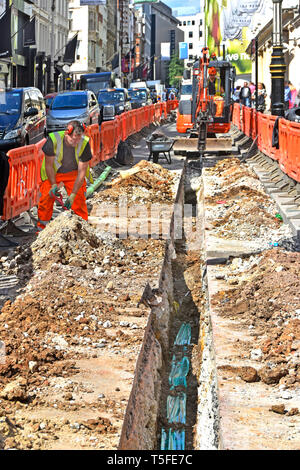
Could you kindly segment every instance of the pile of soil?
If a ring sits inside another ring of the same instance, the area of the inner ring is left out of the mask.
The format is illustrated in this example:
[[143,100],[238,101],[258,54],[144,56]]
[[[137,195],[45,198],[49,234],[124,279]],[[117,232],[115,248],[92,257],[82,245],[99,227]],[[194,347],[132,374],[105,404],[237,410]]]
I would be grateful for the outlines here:
[[124,175],[114,179],[105,186],[105,191],[101,191],[95,195],[91,201],[95,205],[104,202],[117,203],[121,197],[126,197],[129,203],[136,202],[148,204],[151,203],[170,203],[174,201],[174,186],[176,181],[176,177],[173,172],[166,169],[160,165],[142,160],[131,169],[128,173],[125,170]]
[[[232,287],[228,290],[221,291],[213,297],[212,304],[221,315],[235,321],[243,329],[248,328],[254,338],[250,343],[239,341],[237,346],[240,357],[245,357],[257,361],[256,373],[251,381],[261,380],[267,384],[276,384],[283,385],[287,388],[299,389],[300,379],[300,282],[299,276],[300,260],[300,253],[286,252],[280,249],[271,249],[259,257],[252,257],[251,263],[247,260],[233,263],[223,269],[224,278]],[[249,269],[242,268],[249,263]]]
[[207,179],[208,183],[206,200],[207,210],[207,217],[210,221],[212,229],[212,234],[220,238],[229,239],[256,241],[260,240],[262,249],[267,248],[269,243],[277,242],[292,237],[292,232],[288,225],[284,224],[279,214],[275,203],[264,191],[263,187],[254,173],[237,159],[225,159],[218,163],[212,168],[207,170]]
[[[116,446],[119,438],[121,421],[118,426],[106,417],[109,411],[116,420],[121,420],[125,412],[127,401],[116,402],[109,397],[88,405],[80,399],[73,399],[69,392],[62,396],[58,394],[54,379],[62,379],[65,392],[69,382],[73,384],[76,376],[79,372],[78,360],[117,356],[126,364],[125,369],[134,374],[134,365],[141,346],[150,309],[142,304],[138,305],[146,285],[158,281],[165,252],[165,242],[158,240],[120,240],[107,235],[104,239],[86,222],[71,212],[64,212],[51,222],[32,245],[17,248],[15,257],[1,258],[1,270],[4,275],[14,275],[23,280],[17,296],[7,299],[0,311],[0,337],[5,346],[5,360],[0,362],[0,448],[38,449],[52,447],[54,441],[73,431],[82,436],[82,445],[99,448]],[[53,405],[60,410],[75,411],[79,415],[84,408],[101,413],[97,423],[83,421],[67,424],[63,422],[54,424],[51,419],[46,427],[39,428],[44,419],[33,419],[31,415],[49,415]],[[107,437],[107,442],[97,438],[98,433]],[[96,439],[87,443],[87,436]],[[22,417],[18,417],[18,410],[22,412]]]

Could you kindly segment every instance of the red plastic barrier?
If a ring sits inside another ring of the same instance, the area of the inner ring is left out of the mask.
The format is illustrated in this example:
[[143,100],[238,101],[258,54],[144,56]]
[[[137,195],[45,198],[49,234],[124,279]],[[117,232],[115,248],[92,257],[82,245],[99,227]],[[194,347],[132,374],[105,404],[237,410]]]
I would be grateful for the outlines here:
[[115,120],[111,121],[107,121],[102,123],[101,126],[101,130],[100,135],[101,133],[102,155],[103,162],[103,160],[107,160],[111,158],[115,155],[117,149],[116,142],[117,134],[116,129],[117,131],[117,126]]
[[[4,197],[3,220],[8,220],[19,215],[24,212],[37,205],[40,197],[40,192],[39,188],[41,183],[40,171],[44,156],[42,149],[46,139],[42,139],[38,144],[18,148],[8,151],[10,166],[10,176]],[[117,152],[118,146],[121,140],[125,141],[130,136],[155,121],[160,121],[162,114],[166,118],[167,112],[178,107],[178,101],[175,100],[167,102],[159,103],[127,112],[118,117],[113,121],[108,121],[101,124],[101,133],[97,124],[92,125],[87,128],[86,134],[90,139],[90,144],[93,157],[91,161],[91,166],[95,166],[99,162],[112,158]]]
[[10,174],[7,187],[4,195],[3,220],[8,220],[24,212],[37,205],[39,196],[37,176],[38,176],[38,167],[37,150],[35,145],[31,145],[11,150],[8,153],[10,168]]
[[257,113],[255,109],[252,110],[251,123],[251,137],[254,141],[257,135]]
[[243,131],[246,136],[251,137],[252,131],[251,127],[252,125],[252,117],[253,109],[249,107],[244,106],[243,109]]
[[101,139],[98,124],[94,124],[87,127],[86,134],[90,139],[89,141],[93,157],[90,163],[90,166],[93,167],[97,164],[102,160],[101,149]]
[[233,113],[232,122],[240,131],[241,129],[241,119],[240,117],[241,113],[241,109],[239,104],[237,103],[235,103],[233,107]]
[[276,116],[269,115],[258,113],[258,146],[259,150],[266,154],[271,158],[278,161],[280,160],[280,150],[272,146],[272,139],[273,129],[276,118]]
[[279,164],[282,170],[297,182],[300,182],[300,161],[299,157],[300,139],[300,124],[295,122],[288,121],[284,119],[279,119],[279,137],[280,157]]

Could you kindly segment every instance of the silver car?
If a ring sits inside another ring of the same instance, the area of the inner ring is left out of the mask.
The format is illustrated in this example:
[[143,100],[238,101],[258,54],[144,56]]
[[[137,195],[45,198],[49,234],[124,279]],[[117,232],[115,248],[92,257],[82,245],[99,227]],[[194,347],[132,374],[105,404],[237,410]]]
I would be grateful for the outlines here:
[[98,102],[94,93],[89,90],[84,90],[80,91],[60,92],[54,98],[50,106],[47,116],[47,133],[51,132],[65,130],[68,123],[72,120],[77,120],[83,123],[87,126],[93,124],[98,124],[99,114],[100,111]]

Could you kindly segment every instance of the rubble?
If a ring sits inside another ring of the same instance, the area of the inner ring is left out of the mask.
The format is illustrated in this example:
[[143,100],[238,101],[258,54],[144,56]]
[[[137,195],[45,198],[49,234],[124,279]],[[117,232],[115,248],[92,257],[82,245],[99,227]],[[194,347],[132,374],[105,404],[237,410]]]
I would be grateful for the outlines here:
[[215,167],[205,170],[207,184],[206,191],[206,219],[210,223],[212,235],[222,239],[249,241],[249,247],[252,242],[262,250],[268,249],[275,243],[285,245],[287,240],[292,239],[292,232],[289,226],[283,223],[279,216],[275,202],[266,194],[262,185],[253,171],[245,164],[240,163],[238,159],[233,158],[220,161]]
[[[1,257],[0,267],[4,276],[16,276],[20,281],[17,293],[0,298],[0,338],[5,342],[6,360],[0,363],[0,416],[23,420],[22,426],[0,440],[0,448],[41,449],[57,448],[55,442],[68,442],[68,448],[116,448],[138,357],[150,309],[142,303],[137,306],[148,283],[157,287],[165,254],[165,241],[148,239],[119,239],[112,234],[99,231],[70,211],[65,211],[54,219],[39,235],[33,243],[16,248],[14,256]],[[173,195],[171,173],[157,165],[142,163],[140,173],[143,178],[143,168],[153,169],[152,182],[155,196],[151,197],[150,187],[142,187],[147,200],[163,199],[164,190],[171,204]],[[85,374],[91,374],[96,381],[95,371],[100,367],[109,375],[109,384],[100,390],[101,381],[92,387],[85,387]],[[123,180],[113,187],[124,187],[125,193],[130,186],[134,191],[134,181]],[[31,418],[44,413],[45,408],[51,418],[46,420]],[[86,418],[73,422],[69,419],[73,412]],[[58,416],[67,416],[72,426],[59,422]],[[123,378],[119,387],[113,387],[120,370]],[[80,436],[80,445],[72,437],[74,433]],[[101,194],[109,192],[108,186]]]

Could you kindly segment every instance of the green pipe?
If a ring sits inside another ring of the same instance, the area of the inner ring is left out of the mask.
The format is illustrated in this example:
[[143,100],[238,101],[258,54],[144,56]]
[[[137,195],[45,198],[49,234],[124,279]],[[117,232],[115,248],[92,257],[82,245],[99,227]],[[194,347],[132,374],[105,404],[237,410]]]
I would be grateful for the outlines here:
[[92,195],[96,189],[98,189],[102,183],[106,178],[112,169],[112,167],[108,166],[106,168],[97,179],[94,183],[87,188],[86,196],[87,198],[91,196],[93,196]]

